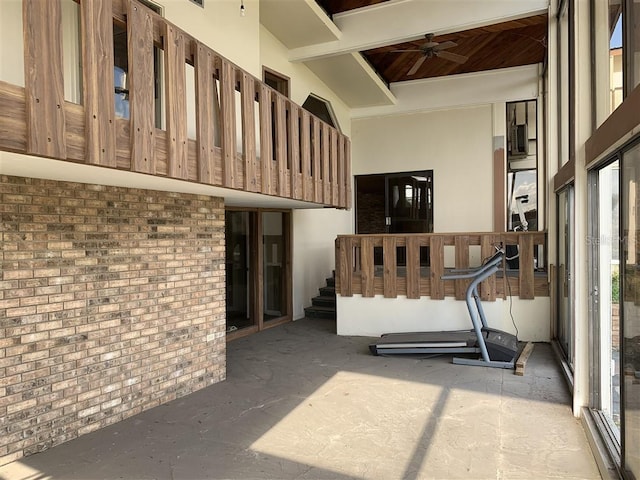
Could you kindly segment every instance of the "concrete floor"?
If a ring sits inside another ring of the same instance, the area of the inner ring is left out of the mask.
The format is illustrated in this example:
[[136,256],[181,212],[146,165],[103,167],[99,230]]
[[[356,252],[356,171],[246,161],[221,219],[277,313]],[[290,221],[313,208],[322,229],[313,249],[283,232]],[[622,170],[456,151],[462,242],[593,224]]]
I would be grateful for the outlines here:
[[522,378],[510,371],[453,365],[447,355],[430,359],[375,357],[368,353],[369,338],[335,336],[328,321],[305,319],[229,343],[227,381],[52,449],[0,468],[0,480],[84,479],[428,479],[600,479],[599,474],[579,421],[570,414],[569,394],[548,345],[537,344]]

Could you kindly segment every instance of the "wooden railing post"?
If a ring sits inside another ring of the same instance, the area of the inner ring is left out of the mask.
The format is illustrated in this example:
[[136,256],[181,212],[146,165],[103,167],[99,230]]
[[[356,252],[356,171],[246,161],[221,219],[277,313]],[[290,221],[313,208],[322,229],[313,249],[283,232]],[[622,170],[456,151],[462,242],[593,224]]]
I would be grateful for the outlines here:
[[373,237],[363,237],[361,240],[361,270],[362,292],[362,297],[373,297],[375,294],[374,259]]
[[406,276],[407,282],[407,298],[416,299],[420,298],[420,247],[420,237],[411,235],[407,237],[406,244],[406,268],[407,272]]
[[521,299],[534,299],[534,266],[533,243],[533,238],[531,234],[519,235],[519,291]]
[[301,109],[301,124],[300,132],[301,138],[302,188],[303,199],[307,201],[313,201],[313,187],[311,173],[311,140],[310,136],[311,116],[305,109]]
[[195,63],[196,69],[196,121],[198,152],[197,156],[198,174],[198,182],[210,184],[215,184],[214,145],[214,116],[216,112],[214,107],[215,95],[213,72],[213,63],[212,52],[202,44],[197,43]]
[[321,128],[320,121],[314,117],[312,117],[312,159],[313,171],[314,201],[321,204],[323,197],[323,192],[321,164]]
[[81,21],[83,65],[83,99],[85,114],[86,157],[89,164],[113,167],[117,167],[116,158],[115,110],[114,101],[114,60],[112,4],[112,0],[102,0],[98,1],[84,1],[80,3],[81,15]]
[[[456,235],[455,240],[455,267],[458,269],[465,269],[469,267],[469,237],[466,235]],[[466,297],[466,290],[469,280],[455,280],[455,296],[456,300],[464,300]]]
[[255,97],[254,78],[245,72],[242,72],[241,92],[242,110],[243,140],[244,172],[244,185],[246,191],[254,192],[258,190],[256,174],[256,143],[255,120],[255,108],[254,110]]
[[338,181],[338,132],[334,129],[330,129],[331,136],[330,143],[330,165],[331,169],[330,173],[331,187],[331,205],[338,206],[339,202]]
[[299,135],[300,131],[300,109],[293,103],[289,101],[289,120],[288,143],[288,150],[290,162],[290,193],[289,197],[295,199],[302,199],[300,181],[300,139]]
[[222,167],[223,173],[223,177],[222,186],[230,188],[235,188],[236,164],[236,125],[235,102],[235,70],[232,64],[222,58],[221,66],[220,83],[221,94],[222,154],[223,163]]
[[183,32],[172,25],[166,25],[166,31],[165,52],[166,102],[170,107],[166,109],[167,129],[166,139],[167,147],[168,173],[170,177],[181,179],[188,179],[187,156],[188,151],[187,140],[187,126],[185,54],[185,40]]
[[323,123],[321,127],[322,129],[322,153],[321,151],[322,159],[322,203],[327,204],[331,204],[331,194],[330,171],[330,128],[328,124]]
[[25,37],[24,53],[27,136],[27,153],[63,159],[67,158],[65,137],[66,133],[62,46],[62,17],[60,0],[23,0],[23,12]]
[[444,287],[444,282],[441,277],[444,273],[444,240],[442,236],[434,235],[436,236],[430,236],[429,247],[430,245],[430,295],[432,299],[444,299],[445,294]]
[[260,124],[261,154],[260,158],[261,168],[261,192],[265,194],[273,194],[272,171],[273,156],[272,115],[272,91],[267,85],[262,84],[260,88],[260,100],[259,104],[260,114]]
[[[497,252],[493,246],[501,240],[493,234],[481,235],[481,255],[482,259],[488,258]],[[480,296],[482,300],[494,301],[496,297],[496,276],[493,275],[481,283],[480,290]],[[503,268],[504,264],[503,260],[503,264],[499,266]]]
[[153,57],[153,22],[150,12],[138,2],[132,0],[129,4],[129,9],[127,17],[127,32],[129,67],[130,134],[131,140],[131,169],[137,172],[156,174],[155,151],[155,115],[154,92],[155,88]]
[[335,263],[338,267],[338,271],[340,291],[341,296],[351,297],[353,294],[353,244],[352,237],[339,237],[340,249],[339,263]]
[[385,298],[397,298],[397,246],[396,237],[390,236],[385,236],[383,239],[383,289]]
[[286,140],[286,117],[284,97],[276,94],[274,103],[275,109],[275,143],[275,158],[277,166],[277,192],[279,196],[285,196],[286,193],[285,176],[287,157]]

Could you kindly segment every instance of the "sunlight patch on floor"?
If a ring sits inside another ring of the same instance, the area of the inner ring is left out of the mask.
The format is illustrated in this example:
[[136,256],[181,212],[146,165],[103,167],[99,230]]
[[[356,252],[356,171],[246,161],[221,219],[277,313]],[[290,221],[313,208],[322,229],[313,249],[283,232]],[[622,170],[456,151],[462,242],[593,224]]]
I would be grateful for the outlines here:
[[[330,379],[266,433],[251,445],[252,450],[346,475],[367,478],[401,478],[415,455],[415,446],[420,440],[433,412],[441,398],[442,387],[432,385],[349,372],[339,372]],[[386,471],[368,472],[369,464],[380,464],[380,451],[386,452],[388,460],[385,467]],[[363,449],[362,445],[371,445],[370,449]]]
[[2,473],[0,473],[0,480],[51,480],[52,477],[19,461],[16,461],[10,464],[10,471],[9,473],[10,477],[4,477]]

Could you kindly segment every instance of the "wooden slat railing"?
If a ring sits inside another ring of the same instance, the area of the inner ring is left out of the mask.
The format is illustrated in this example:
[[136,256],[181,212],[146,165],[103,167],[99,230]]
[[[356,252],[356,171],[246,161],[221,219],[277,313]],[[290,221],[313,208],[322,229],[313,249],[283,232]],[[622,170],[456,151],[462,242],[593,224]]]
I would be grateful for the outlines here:
[[[548,276],[543,265],[538,265],[538,256],[541,263],[546,247],[546,232],[510,232],[506,233],[469,233],[385,235],[340,235],[336,240],[336,292],[344,297],[358,294],[369,298],[379,294],[392,299],[401,294],[412,300],[427,296],[433,299],[443,299],[447,296],[453,296],[457,299],[464,299],[468,281],[444,281],[440,278],[445,272],[445,255],[455,263],[449,266],[461,269],[476,266],[470,264],[471,258],[480,256],[479,260],[491,256],[497,247],[517,246],[518,264],[514,269],[505,268],[481,284],[480,293],[482,299],[492,301],[498,297],[517,296],[523,299],[532,299],[538,296],[549,296]],[[454,252],[445,252],[445,247],[452,247]]]
[[[4,150],[161,176],[235,189],[318,203],[339,208],[351,208],[349,139],[193,37],[135,0],[79,0],[81,24],[78,42],[84,63],[82,105],[64,101],[61,0],[23,0],[25,79],[25,88],[0,81],[0,150]],[[116,117],[114,110],[114,62],[113,25],[126,27],[128,50],[129,119]],[[154,48],[164,51],[163,93],[165,101],[164,123],[166,130],[157,128],[155,107]],[[193,66],[195,83],[195,139],[188,136],[188,87],[185,75],[186,65]]]

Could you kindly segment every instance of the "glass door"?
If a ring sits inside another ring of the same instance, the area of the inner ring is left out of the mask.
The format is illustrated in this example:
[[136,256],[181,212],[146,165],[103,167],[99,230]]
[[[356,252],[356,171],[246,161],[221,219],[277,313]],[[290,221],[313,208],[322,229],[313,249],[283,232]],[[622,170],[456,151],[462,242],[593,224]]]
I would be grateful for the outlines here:
[[227,332],[231,332],[256,325],[256,320],[251,308],[252,283],[250,280],[253,272],[252,265],[254,260],[253,251],[250,247],[252,234],[252,223],[253,213],[246,211],[226,211],[225,220],[225,240],[226,244],[225,257],[226,279],[226,312]]
[[417,172],[406,174],[395,174],[386,176],[386,210],[386,233],[424,233],[433,231],[433,210],[432,171],[426,172]]
[[558,211],[558,260],[557,283],[558,312],[556,330],[556,338],[562,349],[570,369],[573,370],[574,355],[573,348],[573,320],[572,316],[573,306],[572,286],[573,264],[572,253],[574,249],[573,240],[573,206],[574,186],[570,185],[558,193],[557,199]]
[[600,410],[610,427],[613,435],[619,443],[620,431],[620,311],[620,263],[619,246],[620,238],[619,209],[620,187],[619,183],[620,173],[619,161],[617,159],[598,171],[598,214],[597,221],[598,235],[596,244],[597,250],[597,275],[595,279],[597,283],[598,314],[597,333],[599,340],[599,364],[597,370],[599,377],[599,388]]
[[278,319],[286,315],[287,311],[287,286],[286,265],[287,239],[285,228],[284,214],[280,212],[262,212],[263,271],[264,299],[264,306],[263,321]]
[[623,375],[621,408],[622,436],[622,465],[626,478],[640,479],[640,231],[640,188],[640,143],[624,153],[622,159],[622,230],[623,234],[622,271],[622,306],[620,343],[616,345],[618,364],[618,381]]

